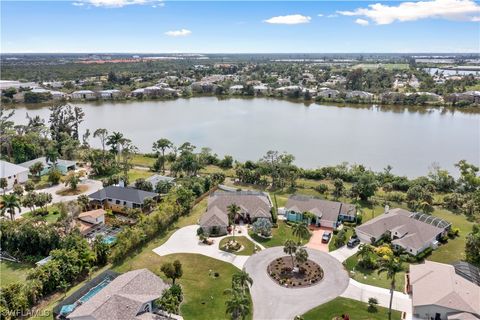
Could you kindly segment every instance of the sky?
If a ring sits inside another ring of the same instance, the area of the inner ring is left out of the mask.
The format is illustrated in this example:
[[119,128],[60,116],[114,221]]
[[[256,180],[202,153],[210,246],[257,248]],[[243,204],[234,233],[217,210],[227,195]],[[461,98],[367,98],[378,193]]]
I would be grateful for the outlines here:
[[1,53],[83,53],[87,52],[124,53],[368,53],[457,52],[480,53],[480,3],[472,0],[429,0],[409,2],[387,1],[294,1],[170,1],[148,0],[87,0],[65,1],[2,1],[0,2],[1,16]]

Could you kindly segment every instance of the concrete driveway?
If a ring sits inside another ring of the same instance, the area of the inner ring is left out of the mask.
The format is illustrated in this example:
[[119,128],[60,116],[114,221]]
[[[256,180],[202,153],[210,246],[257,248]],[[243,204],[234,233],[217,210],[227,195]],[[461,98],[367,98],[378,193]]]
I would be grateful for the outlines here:
[[[324,233],[325,232],[327,231],[330,232],[333,230],[326,228],[319,227],[321,228],[315,228],[315,230],[313,230],[312,235],[309,241],[305,246],[312,249],[318,250],[324,252],[329,252],[328,243],[323,243],[322,241],[322,237]],[[332,237],[333,237],[333,233],[332,232]],[[332,238],[330,238],[330,242],[331,240]]]
[[[214,244],[208,245],[199,242],[197,234],[198,225],[189,225],[178,230],[162,245],[152,250],[158,255],[163,256],[176,253],[186,253],[199,254],[230,263],[240,269],[242,269],[249,256],[245,256],[237,255],[220,250],[218,247],[221,240],[229,235],[221,237],[210,238],[214,240]],[[239,236],[244,236],[249,237],[245,227],[241,234],[236,234]]]
[[353,248],[350,248],[345,245],[345,246],[342,247],[333,251],[329,252],[329,254],[338,260],[338,261],[343,262],[349,258],[357,253],[359,248],[359,245]]
[[249,273],[253,280],[253,285],[250,291],[252,296],[253,304],[253,319],[258,320],[292,320],[296,315],[300,315],[319,305],[327,302],[341,295],[347,287],[349,282],[349,277],[340,262],[326,253],[311,249],[307,249],[310,259],[320,265],[324,271],[324,278],[317,284],[313,286],[305,288],[286,288],[279,285],[271,279],[266,270],[269,263],[278,257],[285,256],[282,247],[275,247],[266,249],[250,257],[245,264],[245,269]]

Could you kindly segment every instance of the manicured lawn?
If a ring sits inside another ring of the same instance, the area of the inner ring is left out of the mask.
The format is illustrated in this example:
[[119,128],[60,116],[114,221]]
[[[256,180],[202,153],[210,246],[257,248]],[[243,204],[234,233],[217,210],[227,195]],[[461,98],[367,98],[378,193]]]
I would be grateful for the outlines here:
[[[49,223],[55,223],[59,219],[60,215],[58,211],[58,207],[54,204],[47,207],[48,211],[48,214],[44,216],[36,215],[35,214],[36,217],[39,216],[44,220]],[[27,213],[22,214],[22,217],[29,218],[33,217],[35,215],[31,212],[27,212]],[[39,208],[35,208],[38,210],[39,210]]]
[[[354,279],[359,282],[366,284],[380,287],[389,289],[391,280],[386,278],[386,273],[379,274],[376,270],[372,270],[364,269],[357,265],[358,257],[355,255],[347,259],[344,264],[346,268],[349,272],[350,277]],[[408,264],[404,263],[404,269],[405,271],[397,274],[396,277],[396,290],[403,292],[405,283],[405,272],[408,269]],[[354,275],[353,273],[349,271],[354,271]]]
[[145,179],[153,175],[154,175],[154,173],[150,171],[146,170],[134,169],[130,169],[128,173],[129,184],[130,183],[134,183],[137,179],[141,178]]
[[[278,221],[278,228],[272,228],[272,237],[268,239],[263,238],[254,233],[250,231],[249,235],[256,241],[266,247],[284,246],[283,245],[287,239],[291,239],[297,241],[298,238],[293,235],[291,227],[283,221]],[[303,245],[308,242],[308,240],[302,240]]]
[[18,263],[7,261],[2,261],[0,264],[0,287],[11,283],[18,282],[22,282],[26,279],[27,275],[27,271],[33,266],[28,264],[22,263]]
[[460,233],[458,238],[453,239],[449,239],[447,243],[442,245],[431,254],[427,259],[438,262],[450,264],[457,261],[465,259],[465,243],[467,234],[471,232],[473,224],[472,222],[468,221],[464,215],[460,215],[454,214],[446,210],[442,209],[438,209],[434,211],[434,215],[439,217],[452,223],[452,226],[460,229]]
[[[255,244],[248,239],[247,237],[243,236],[235,236],[235,241],[240,243],[243,247],[243,249],[239,251],[233,252],[234,253],[238,255],[244,255],[249,256],[255,253]],[[222,249],[227,243],[228,241],[233,240],[233,237],[226,237],[221,240],[219,244],[219,248],[224,251],[231,252],[226,250]]]
[[131,163],[135,166],[152,167],[154,164],[156,160],[155,158],[144,156],[146,155],[139,154],[135,154],[132,159]]
[[[368,304],[358,301],[345,298],[339,297],[327,303],[313,309],[303,315],[304,320],[331,320],[344,314],[348,314],[352,320],[383,320],[388,319],[388,310],[389,309],[377,306],[377,312],[373,313],[367,312]],[[392,311],[392,319],[397,320],[401,320],[401,313],[398,311]]]

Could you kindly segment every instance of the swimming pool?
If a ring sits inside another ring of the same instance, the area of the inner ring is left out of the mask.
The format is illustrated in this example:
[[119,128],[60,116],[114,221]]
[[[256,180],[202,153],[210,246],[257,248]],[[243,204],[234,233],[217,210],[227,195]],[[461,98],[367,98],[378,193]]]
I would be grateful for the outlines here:
[[84,295],[77,301],[84,304],[86,302],[94,296],[111,282],[111,279],[109,278],[105,278],[103,281],[93,288],[91,289]]
[[112,244],[116,242],[117,238],[116,236],[106,236],[105,238],[104,236],[103,242],[107,244]]

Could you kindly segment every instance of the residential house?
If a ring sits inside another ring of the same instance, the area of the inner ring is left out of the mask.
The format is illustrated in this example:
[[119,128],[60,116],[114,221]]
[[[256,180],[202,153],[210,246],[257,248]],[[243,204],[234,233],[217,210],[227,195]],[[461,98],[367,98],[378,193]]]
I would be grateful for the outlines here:
[[409,271],[407,278],[407,288],[412,297],[413,313],[414,319],[437,320],[480,320],[480,273],[479,269],[464,262],[451,265],[430,261],[426,261],[421,264],[410,264]]
[[66,99],[67,95],[63,92],[59,91],[49,90],[42,88],[35,88],[29,91],[29,92],[37,94],[49,94],[53,100],[61,100]]
[[[2,160],[0,160],[0,178],[5,178],[7,181],[7,185],[6,190],[11,189],[16,184],[20,184],[24,183],[28,180],[28,176],[29,170],[22,166],[18,165]],[[2,191],[6,191],[3,188]]]
[[44,168],[41,172],[40,175],[44,175],[50,172],[50,170],[54,167],[58,170],[63,174],[66,174],[67,172],[76,170],[76,162],[71,160],[68,160],[58,159],[56,163],[54,164],[48,161],[47,161],[46,157],[41,157],[36,159],[32,160],[19,164],[21,166],[28,169],[34,164],[38,162],[42,163]]
[[92,229],[105,224],[105,217],[106,211],[102,208],[80,213],[76,220],[76,225],[79,229],[81,234],[85,235],[91,231]]
[[309,212],[316,216],[310,223],[320,226],[334,229],[343,221],[353,222],[356,218],[356,209],[355,205],[338,202],[330,201],[306,196],[294,195],[289,198],[285,206],[285,214],[288,221],[304,221],[303,212]]
[[267,193],[262,192],[242,191],[229,192],[221,191],[217,191],[208,198],[207,210],[201,218],[200,221],[200,225],[206,233],[226,234],[229,221],[228,214],[228,207],[233,204],[235,204],[240,207],[239,215],[236,218],[236,220],[242,220],[246,222],[252,222],[260,218],[265,218],[271,220],[271,214],[272,206],[271,201]]
[[341,92],[337,90],[324,87],[323,87],[318,91],[317,96],[324,98],[330,99],[334,99],[338,97],[340,93]]
[[158,194],[153,192],[144,191],[129,187],[112,186],[108,186],[93,193],[88,196],[93,206],[99,208],[110,209],[117,212],[123,212],[127,209],[138,208],[143,210],[144,199],[151,198],[155,200],[158,198]]
[[145,179],[146,182],[150,182],[152,185],[154,189],[156,189],[155,188],[159,182],[163,182],[174,183],[175,179],[176,178],[155,174]]
[[80,289],[54,309],[65,319],[74,320],[84,320],[88,319],[97,320],[107,320],[114,319],[118,320],[155,319],[155,313],[156,311],[154,301],[160,298],[165,290],[169,287],[162,279],[147,269],[140,269],[123,273],[112,280],[113,276],[105,276],[100,279],[95,278],[92,284],[89,283],[84,287]]
[[97,94],[94,92],[90,90],[78,90],[80,91],[75,91],[72,93],[71,94],[71,98],[74,100],[93,100],[97,99]]
[[243,93],[243,89],[244,89],[243,85],[234,85],[229,88],[229,93],[232,94],[241,94]]
[[117,99],[121,97],[123,92],[117,89],[113,89],[111,90],[102,90],[98,92],[101,99]]
[[268,93],[269,91],[269,87],[263,84],[259,84],[261,85],[254,85],[253,87],[254,95],[264,95]]
[[190,86],[193,92],[198,93],[202,93],[202,94],[206,93],[210,93],[214,92],[216,86],[213,83],[204,81],[200,81],[198,82],[193,82]]
[[296,85],[292,85],[290,86],[280,87],[276,89],[275,88],[275,92],[281,95],[286,96],[299,96],[302,90],[302,87]]
[[356,233],[362,241],[373,244],[381,239],[385,237],[391,239],[393,247],[404,249],[408,254],[416,255],[430,247],[435,248],[439,239],[447,232],[451,224],[437,217],[418,213],[413,213],[403,209],[398,208],[387,210],[385,213],[356,227]]
[[145,92],[144,88],[141,88],[133,90],[130,94],[132,97],[142,97],[144,94],[144,90]]
[[363,91],[347,91],[346,96],[347,99],[354,99],[369,100],[373,99],[374,95],[371,93]]
[[450,100],[453,102],[465,101],[467,102],[480,104],[480,91],[465,91],[467,92],[459,93],[455,93],[450,95]]

